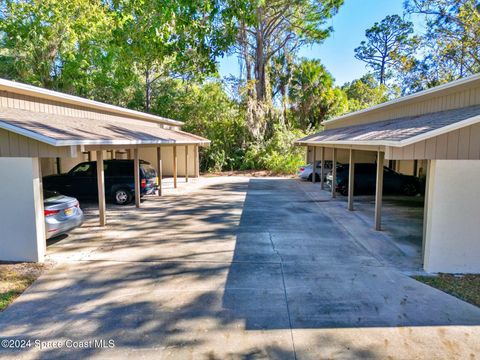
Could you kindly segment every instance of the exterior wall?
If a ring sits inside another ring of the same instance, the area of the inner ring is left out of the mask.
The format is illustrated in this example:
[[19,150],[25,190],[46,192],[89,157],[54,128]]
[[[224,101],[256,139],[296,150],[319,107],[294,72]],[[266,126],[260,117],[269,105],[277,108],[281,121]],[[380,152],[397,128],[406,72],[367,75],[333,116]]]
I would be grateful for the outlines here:
[[37,141],[33,139],[4,130],[0,128],[0,157],[67,157],[71,156],[71,147],[56,147]]
[[38,158],[0,158],[0,168],[5,169],[0,178],[0,196],[2,200],[0,204],[0,260],[7,261],[27,261],[40,262],[44,260],[46,246],[43,207],[43,199]]
[[473,125],[438,136],[407,146],[399,148],[395,147],[388,147],[386,151],[386,158],[391,159],[405,160],[410,159],[453,159],[476,160],[480,159],[480,123]]
[[[161,153],[163,176],[173,176],[173,146],[161,146]],[[139,154],[141,159],[150,162],[154,168],[158,171],[156,161],[157,163],[156,157],[157,155],[156,148],[152,148],[140,148]],[[177,176],[185,176],[185,145],[177,145]],[[195,147],[194,145],[188,145],[188,173],[190,177],[193,177],[195,173],[194,163]]]
[[429,175],[426,215],[425,244],[424,266],[426,271],[431,272],[464,273],[480,273],[480,223],[479,219],[480,209],[480,161],[456,160],[432,160]]
[[480,104],[480,78],[469,82],[421,95],[393,104],[363,112],[350,116],[346,116],[337,120],[324,122],[325,129],[330,129],[353,125],[364,124],[380,121],[435,112],[476,105]]
[[[18,94],[13,92],[2,90],[0,93],[0,107],[21,109],[25,110],[76,117],[88,118],[97,120],[116,119],[123,120],[123,121],[134,118],[146,121],[158,122],[135,116],[131,114],[125,116],[104,110],[94,109],[84,106],[76,105],[65,102],[44,99],[42,98]],[[167,129],[180,130],[180,126],[159,123],[160,126]]]
[[[376,152],[370,151],[355,150],[355,162],[364,163],[374,163],[376,160]],[[337,149],[337,162],[343,164],[347,164],[349,161],[349,149]],[[310,145],[308,152],[308,163],[313,163],[313,149],[316,149],[316,157],[317,161],[321,161],[321,147],[311,147]],[[325,148],[325,160],[332,160],[333,152],[332,148]]]
[[[163,176],[173,176],[173,146],[161,146],[161,156],[162,160]],[[66,158],[60,158],[60,164],[61,172],[63,173],[67,172],[80,162],[88,161],[88,155],[84,153],[78,152],[76,157]],[[143,147],[139,149],[140,159],[150,162],[153,167],[158,171],[156,158],[157,154],[155,147]],[[56,158],[42,158],[41,163],[42,176],[45,176],[57,173]],[[177,176],[185,176],[185,145],[177,145]],[[194,177],[195,171],[194,165],[195,145],[189,145],[188,152],[189,161],[188,162],[188,170],[189,176]],[[127,159],[128,157],[126,150],[117,150],[115,153],[115,159]],[[103,151],[104,155],[104,159],[111,159],[113,155],[108,151]],[[96,161],[96,155],[95,151],[91,151],[91,161]]]

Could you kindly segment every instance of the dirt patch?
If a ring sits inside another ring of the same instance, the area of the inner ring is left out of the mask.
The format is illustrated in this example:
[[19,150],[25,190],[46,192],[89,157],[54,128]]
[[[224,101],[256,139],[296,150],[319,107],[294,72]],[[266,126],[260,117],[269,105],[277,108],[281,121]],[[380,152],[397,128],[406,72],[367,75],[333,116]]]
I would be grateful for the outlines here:
[[41,264],[37,263],[0,263],[0,311],[3,311],[13,300],[24,292],[43,272],[52,266],[52,264],[46,263]]
[[257,177],[277,177],[294,178],[298,177],[295,175],[287,174],[279,174],[271,171],[265,170],[249,170],[241,171],[237,170],[235,171],[214,172],[210,173],[203,173],[202,176],[206,177],[229,176],[234,176]]
[[479,307],[480,307],[480,274],[455,275],[449,274],[440,274],[436,276],[416,276],[415,279],[463,300]]

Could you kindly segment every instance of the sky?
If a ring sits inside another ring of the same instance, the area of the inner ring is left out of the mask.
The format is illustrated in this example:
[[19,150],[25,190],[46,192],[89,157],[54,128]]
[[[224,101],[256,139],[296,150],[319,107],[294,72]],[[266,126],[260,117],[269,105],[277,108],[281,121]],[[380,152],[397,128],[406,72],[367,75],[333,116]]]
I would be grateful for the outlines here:
[[[333,26],[334,32],[322,44],[302,49],[298,55],[309,58],[319,58],[335,79],[337,85],[342,85],[346,82],[359,78],[363,75],[368,72],[364,62],[355,59],[354,54],[354,50],[365,37],[365,30],[371,27],[375,22],[379,22],[388,15],[399,14],[401,17],[403,13],[403,0],[345,0],[344,5],[340,9],[337,15],[327,21],[328,26]],[[221,59],[219,71],[222,77],[230,75],[239,76],[239,65],[236,56],[231,56]],[[417,30],[420,25],[414,21]]]

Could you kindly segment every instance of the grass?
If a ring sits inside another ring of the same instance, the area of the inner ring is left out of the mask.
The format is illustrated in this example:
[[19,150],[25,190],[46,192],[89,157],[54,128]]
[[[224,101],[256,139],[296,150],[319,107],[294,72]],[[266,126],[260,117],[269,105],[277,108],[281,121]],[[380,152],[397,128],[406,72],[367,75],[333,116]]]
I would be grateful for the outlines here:
[[29,263],[0,263],[0,311],[4,311],[11,302],[25,291],[40,275],[44,271],[46,267],[44,264]]
[[448,274],[444,274],[440,274],[432,277],[428,276],[414,276],[415,279],[440,290],[479,307],[480,307],[480,275],[473,274],[461,275],[463,276]]

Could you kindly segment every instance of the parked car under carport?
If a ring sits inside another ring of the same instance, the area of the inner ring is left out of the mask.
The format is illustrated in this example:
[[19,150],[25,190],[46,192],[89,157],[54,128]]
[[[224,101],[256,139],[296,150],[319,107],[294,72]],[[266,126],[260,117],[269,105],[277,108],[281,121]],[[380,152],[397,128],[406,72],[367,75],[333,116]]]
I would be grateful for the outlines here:
[[[413,196],[420,193],[424,194],[424,183],[417,177],[398,173],[384,165],[383,188],[384,194],[401,195]],[[377,165],[372,163],[357,163],[354,169],[355,174],[354,179],[354,193],[358,195],[371,195],[375,193],[376,185],[376,169]],[[348,194],[349,164],[338,164],[337,167],[335,190],[344,196]],[[327,185],[332,186],[333,176],[330,172],[327,176]]]

